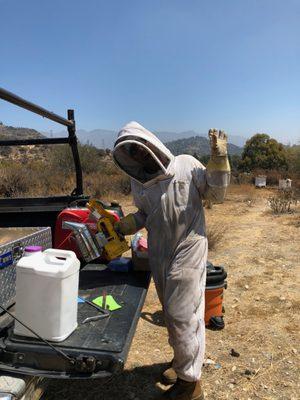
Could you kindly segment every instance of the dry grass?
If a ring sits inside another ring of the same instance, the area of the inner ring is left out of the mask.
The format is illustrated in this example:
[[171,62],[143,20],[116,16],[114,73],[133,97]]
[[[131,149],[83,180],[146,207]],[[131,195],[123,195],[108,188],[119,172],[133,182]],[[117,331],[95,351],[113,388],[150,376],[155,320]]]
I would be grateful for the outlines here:
[[293,222],[293,223],[296,227],[300,228],[300,215],[296,216],[295,217],[295,218]]
[[270,193],[273,189],[266,188],[268,189],[259,189],[254,186],[255,185],[249,184],[243,184],[239,185],[230,185],[227,192],[226,199],[228,201],[239,202],[243,202],[247,204],[248,205],[249,201],[253,206],[255,202],[260,200],[260,199],[264,198],[266,192]]
[[268,203],[270,208],[273,214],[283,214],[292,212],[293,208],[297,206],[297,200],[294,192],[292,191],[282,190],[270,197],[269,196]]
[[[0,197],[7,197],[11,198],[15,197],[46,196],[70,194],[75,187],[76,182],[71,159],[66,170],[63,169],[61,164],[54,163],[52,158],[47,161],[29,161],[24,164],[5,164],[0,165]],[[84,164],[83,176],[84,188],[84,193],[90,195],[96,196],[100,198],[113,195],[116,197],[130,193],[130,180],[113,165],[111,160],[104,162],[98,160],[96,167],[92,171],[92,165],[86,160]]]
[[250,186],[248,187],[244,187],[244,197],[243,201],[248,205],[246,206],[252,207],[254,206],[259,196],[259,194],[257,190],[254,186]]
[[[300,277],[299,264],[299,228],[291,223],[298,214],[274,216],[266,212],[266,201],[270,194],[269,190],[257,190],[258,197],[253,207],[248,207],[244,200],[246,187],[230,187],[229,192],[229,200],[206,211],[209,226],[218,223],[228,227],[214,249],[209,250],[209,260],[218,265],[224,265],[228,273],[228,287],[225,293],[225,329],[221,331],[207,331],[206,357],[211,359],[216,363],[203,368],[203,384],[207,400],[261,400],[295,400],[299,398],[299,327],[300,323],[299,310],[299,281]],[[161,308],[153,284],[151,284],[130,352],[124,373],[114,378],[110,384],[103,386],[103,381],[87,382],[53,382],[44,398],[46,400],[73,400],[86,399],[113,400],[121,398],[125,400],[153,400],[166,388],[158,382],[161,373],[173,356],[163,324]],[[130,199],[123,196],[126,212],[134,211]],[[240,357],[236,358],[229,355],[232,348],[240,353]]]
[[212,250],[216,248],[218,243],[220,243],[222,239],[227,228],[224,224],[221,224],[217,222],[212,222],[207,224],[206,231],[208,242],[208,250]]
[[22,167],[17,165],[12,168],[5,167],[1,169],[0,176],[0,194],[4,197],[17,197],[21,194],[28,191],[30,183],[30,176],[26,174],[26,173]]
[[[203,368],[203,384],[207,400],[260,400],[295,400],[299,398],[299,329],[300,325],[299,310],[299,281],[300,277],[299,246],[300,209],[295,206],[293,214],[273,215],[266,211],[268,198],[278,193],[276,189],[255,189],[252,184],[230,185],[225,203],[206,210],[209,248],[209,260],[218,265],[224,265],[228,273],[228,288],[225,293],[225,330],[217,332],[207,331],[206,357],[216,362]],[[153,284],[151,284],[130,352],[124,373],[117,376],[109,383],[99,380],[92,383],[88,381],[53,381],[44,397],[45,400],[77,400],[82,399],[117,400],[152,400],[166,388],[158,383],[160,374],[173,356],[164,326],[161,308]],[[33,160],[26,164],[20,163],[12,168],[1,165],[0,196],[14,197],[19,196],[41,196],[70,193],[75,187],[74,175],[67,173],[50,160],[47,166]],[[88,154],[84,162],[85,193],[100,197],[123,200],[127,212],[133,211],[130,197],[123,196],[129,192],[129,180],[120,174],[110,162],[100,162],[95,169],[95,159]],[[236,358],[229,355],[232,348],[240,353],[240,357]]]
[[95,173],[86,175],[84,178],[85,186],[85,193],[101,198],[111,196],[129,195],[130,191],[130,182],[129,178],[124,175],[119,173],[117,174],[107,175],[100,172]]

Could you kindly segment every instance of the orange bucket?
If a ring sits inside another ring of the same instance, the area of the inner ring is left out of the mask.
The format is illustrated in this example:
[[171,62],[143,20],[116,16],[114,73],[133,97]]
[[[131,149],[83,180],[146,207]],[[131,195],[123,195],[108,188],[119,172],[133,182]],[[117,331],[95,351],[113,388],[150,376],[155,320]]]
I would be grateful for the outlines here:
[[210,324],[210,319],[213,317],[222,317],[223,315],[223,298],[224,284],[220,287],[210,288],[206,288],[205,293],[205,324],[206,326]]
[[227,286],[226,277],[227,279],[227,274],[223,266],[215,266],[211,263],[207,261],[206,291],[205,289],[205,325],[213,329],[223,329],[225,325],[223,317],[223,296],[224,290]]

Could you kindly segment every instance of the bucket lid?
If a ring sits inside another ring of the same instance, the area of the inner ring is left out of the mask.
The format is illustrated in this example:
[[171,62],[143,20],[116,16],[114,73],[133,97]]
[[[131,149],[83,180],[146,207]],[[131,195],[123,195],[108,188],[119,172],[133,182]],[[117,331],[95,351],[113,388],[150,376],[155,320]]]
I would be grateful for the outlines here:
[[207,262],[207,270],[206,285],[209,286],[219,284],[224,282],[224,281],[227,277],[227,273],[224,268],[225,267],[219,266],[214,266],[211,262]]

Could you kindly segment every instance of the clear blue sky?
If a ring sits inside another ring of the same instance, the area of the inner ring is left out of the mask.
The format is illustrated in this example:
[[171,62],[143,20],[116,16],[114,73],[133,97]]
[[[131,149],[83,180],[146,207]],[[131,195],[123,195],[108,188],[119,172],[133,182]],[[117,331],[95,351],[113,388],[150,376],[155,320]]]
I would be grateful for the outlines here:
[[[300,139],[300,0],[217,0],[213,1],[191,0],[50,0],[0,0],[0,86],[62,114],[69,108],[75,108],[77,127],[90,130],[96,128],[118,129],[129,120],[135,119],[150,129],[179,131],[193,129],[203,133],[210,127],[224,128],[229,134],[249,136],[257,132],[266,132],[279,140],[295,142]],[[60,130],[59,126],[0,101],[0,119],[6,124],[31,127],[42,130]]]

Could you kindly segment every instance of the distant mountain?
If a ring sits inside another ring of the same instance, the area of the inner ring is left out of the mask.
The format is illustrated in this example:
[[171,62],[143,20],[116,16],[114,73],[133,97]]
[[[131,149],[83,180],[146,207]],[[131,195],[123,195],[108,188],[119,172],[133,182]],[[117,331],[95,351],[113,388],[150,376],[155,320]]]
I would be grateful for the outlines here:
[[164,143],[170,142],[176,140],[187,138],[195,136],[204,136],[206,135],[196,133],[196,132],[192,130],[188,130],[190,131],[176,132],[162,131],[154,132],[160,140]]
[[[210,144],[208,139],[204,137],[198,136],[194,136],[189,138],[181,139],[165,143],[165,144],[170,150],[174,155],[185,154],[197,155],[199,157],[210,154]],[[243,149],[229,142],[228,149],[228,153],[231,155],[241,155]]]
[[[83,129],[76,130],[76,134],[79,140],[83,145],[88,143],[93,145],[98,148],[107,149],[105,148],[112,149],[117,136],[117,132],[115,131],[103,129],[95,129],[91,131],[87,131]],[[59,132],[44,132],[45,135],[49,137],[67,137],[67,131],[61,131]]]
[[[185,154],[197,155],[199,157],[210,154],[210,148],[209,141],[206,136],[200,136],[194,131],[179,132],[181,133],[167,132],[156,132],[156,134],[166,145],[174,155]],[[12,146],[0,148],[0,159],[8,157],[22,161],[26,159],[44,159],[50,147],[45,146],[36,146],[20,146],[14,147]],[[78,130],[77,135],[82,144],[91,144],[98,148],[112,148],[117,136],[116,132],[110,130],[96,129],[92,131]],[[52,137],[67,137],[67,131],[48,134],[43,134],[33,129],[18,127],[6,126],[0,123],[0,140],[32,138],[42,138],[46,135]],[[229,142],[228,150],[230,155],[241,155],[242,148]]]
[[[78,137],[82,144],[90,143],[99,148],[107,148],[112,149],[115,141],[117,137],[117,133],[116,131],[101,129],[97,129],[90,131],[79,129],[76,133]],[[194,137],[202,137],[207,138],[207,134],[200,134],[192,130],[188,130],[190,131],[176,132],[162,131],[154,132],[159,138],[163,143],[170,142],[176,140]],[[242,146],[245,144],[246,138],[234,135],[229,137],[230,143],[234,144],[237,146]],[[55,137],[66,136],[66,131],[62,131],[64,132],[45,133],[45,135]]]
[[[165,131],[156,132],[156,134],[160,139],[163,143],[174,141],[176,140],[194,137],[200,137],[207,138],[208,136],[207,134],[203,133],[198,133],[192,130],[188,130],[190,131],[185,131],[177,133],[171,132],[163,132]],[[243,147],[247,139],[247,138],[241,136],[233,135],[229,135],[229,142],[233,144],[240,147]]]

